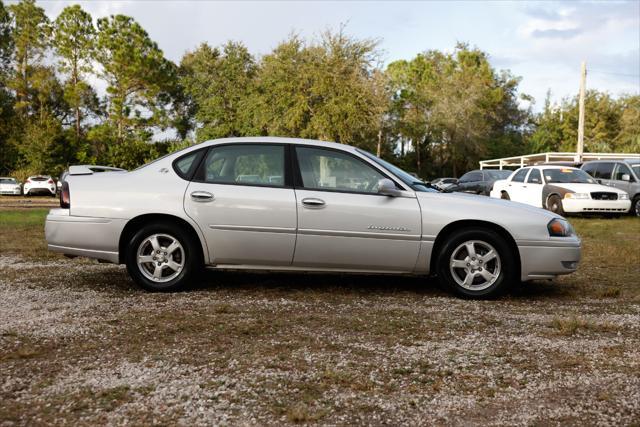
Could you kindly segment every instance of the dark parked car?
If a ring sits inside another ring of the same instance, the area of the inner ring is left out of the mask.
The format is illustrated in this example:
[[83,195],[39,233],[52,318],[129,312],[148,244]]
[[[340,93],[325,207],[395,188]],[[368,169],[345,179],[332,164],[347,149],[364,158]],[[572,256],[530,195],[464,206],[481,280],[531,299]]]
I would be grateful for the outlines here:
[[588,173],[600,183],[604,185],[610,186],[627,192],[632,202],[631,206],[630,213],[640,217],[640,160],[600,160],[596,161],[589,161],[582,165],[582,170]]
[[508,170],[488,170],[474,170],[466,173],[459,179],[458,184],[449,188],[450,191],[460,192],[464,192],[489,196],[491,190],[495,181],[499,180],[506,179],[511,175],[512,171]]

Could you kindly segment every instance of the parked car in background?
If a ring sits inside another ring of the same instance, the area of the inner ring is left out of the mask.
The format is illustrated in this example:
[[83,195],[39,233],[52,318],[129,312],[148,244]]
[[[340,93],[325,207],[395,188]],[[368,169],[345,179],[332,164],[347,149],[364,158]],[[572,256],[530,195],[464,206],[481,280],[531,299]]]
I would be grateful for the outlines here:
[[430,180],[430,184],[438,189],[443,190],[449,189],[451,187],[457,184],[459,179],[455,178],[438,178],[431,181]]
[[24,195],[28,196],[35,195],[49,195],[55,197],[56,193],[56,185],[53,180],[51,176],[45,175],[37,175],[28,177],[23,186],[23,191]]
[[624,191],[598,184],[596,180],[580,169],[560,166],[534,166],[522,168],[516,171],[506,180],[496,181],[490,197],[515,201],[547,209],[562,216],[566,213],[597,213],[615,215],[620,215],[629,211],[631,204],[628,194]]
[[604,185],[611,186],[628,193],[631,199],[631,206],[630,213],[640,217],[640,160],[608,161],[589,161],[582,165],[581,169],[596,179],[596,181]]
[[5,195],[18,195],[22,194],[21,186],[15,178],[9,177],[0,177],[0,194]]
[[495,181],[508,178],[512,171],[508,170],[474,170],[466,173],[459,179],[457,184],[450,187],[449,190],[457,192],[462,192],[485,195],[489,195]]
[[301,139],[259,137],[223,139],[205,142],[165,156],[131,172],[86,174],[86,170],[70,170],[63,183],[59,209],[50,210],[44,230],[49,249],[72,256],[84,256],[126,265],[130,276],[143,288],[153,291],[173,291],[190,283],[202,265],[217,269],[252,269],[301,271],[436,274],[441,282],[458,294],[469,297],[492,297],[515,282],[551,278],[576,271],[582,247],[570,224],[559,215],[523,205],[462,194],[439,192],[386,161],[353,146]]

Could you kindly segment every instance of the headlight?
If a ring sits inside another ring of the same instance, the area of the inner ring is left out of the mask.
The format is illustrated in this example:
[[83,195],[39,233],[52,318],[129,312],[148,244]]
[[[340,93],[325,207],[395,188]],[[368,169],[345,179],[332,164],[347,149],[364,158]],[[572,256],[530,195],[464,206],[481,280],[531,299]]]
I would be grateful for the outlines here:
[[560,237],[568,237],[574,235],[575,233],[572,226],[566,220],[560,219],[554,219],[549,222],[547,227],[549,232],[549,236]]
[[589,199],[590,197],[588,193],[566,193],[564,197],[566,199]]
[[626,193],[621,193],[618,195],[618,199],[621,200],[629,200],[629,195]]

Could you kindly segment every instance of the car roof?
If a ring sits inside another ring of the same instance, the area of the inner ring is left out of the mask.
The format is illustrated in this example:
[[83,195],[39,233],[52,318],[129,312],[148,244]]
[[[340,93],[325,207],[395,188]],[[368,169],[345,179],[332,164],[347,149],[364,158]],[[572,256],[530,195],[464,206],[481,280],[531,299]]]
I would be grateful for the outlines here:
[[268,136],[262,137],[259,136],[255,137],[239,137],[223,138],[205,141],[194,146],[206,146],[233,143],[267,143],[290,144],[297,144],[333,148],[352,152],[356,151],[356,147],[329,141],[324,141],[300,138],[278,137]]
[[550,165],[534,165],[532,166],[526,166],[520,169],[526,168],[537,169],[568,169],[581,170],[578,168],[570,166]]

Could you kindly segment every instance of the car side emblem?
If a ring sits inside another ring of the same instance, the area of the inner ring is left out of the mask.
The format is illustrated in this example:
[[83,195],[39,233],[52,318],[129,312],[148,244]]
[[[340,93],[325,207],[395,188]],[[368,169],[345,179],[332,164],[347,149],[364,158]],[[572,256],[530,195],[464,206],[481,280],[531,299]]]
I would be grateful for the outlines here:
[[409,232],[411,230],[405,227],[396,227],[382,226],[370,225],[369,224],[368,229],[372,230],[393,231]]

